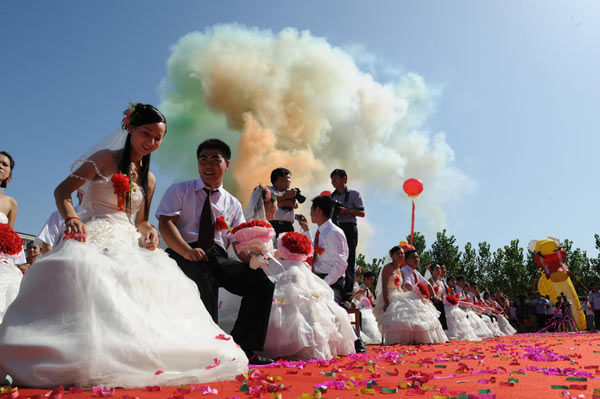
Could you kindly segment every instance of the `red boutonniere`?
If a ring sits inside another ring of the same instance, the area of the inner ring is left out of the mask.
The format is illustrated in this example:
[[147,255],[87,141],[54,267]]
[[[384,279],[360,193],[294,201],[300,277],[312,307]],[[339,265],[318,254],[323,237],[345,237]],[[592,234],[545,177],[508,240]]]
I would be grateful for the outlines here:
[[400,280],[401,282],[400,276],[396,275],[394,279],[394,282],[395,286],[399,287],[400,285]]
[[319,256],[323,254],[324,250],[325,249],[317,245],[316,244],[314,250],[315,254],[319,255]]
[[436,285],[432,288],[434,288],[434,292],[437,294],[439,290],[439,286]]
[[112,185],[113,183],[114,194],[116,194],[118,199],[118,209],[123,212],[125,209],[127,195],[134,190],[133,184],[130,182],[130,178],[124,174],[114,174],[111,179]]
[[221,231],[225,230],[229,231],[230,229],[230,227],[223,217],[218,217],[215,221],[215,227],[216,231]]

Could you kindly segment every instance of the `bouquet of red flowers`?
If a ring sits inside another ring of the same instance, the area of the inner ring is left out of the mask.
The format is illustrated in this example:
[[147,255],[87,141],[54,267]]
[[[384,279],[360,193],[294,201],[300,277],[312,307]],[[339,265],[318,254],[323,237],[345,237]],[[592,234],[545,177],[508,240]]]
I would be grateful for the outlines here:
[[446,295],[444,299],[445,304],[446,304],[450,306],[457,306],[459,302],[459,300],[456,296],[452,295],[448,294],[450,295]]
[[134,188],[130,181],[130,179],[127,175],[123,174],[113,174],[111,181],[113,185],[114,192],[117,196],[118,200],[118,208],[120,211],[124,211],[126,207],[126,199],[130,192],[134,191]]
[[22,249],[23,241],[13,229],[7,224],[0,224],[0,254],[3,254],[7,256],[11,256],[16,255],[20,253]]
[[312,244],[306,236],[300,233],[294,232],[288,232],[279,236],[277,242],[277,251],[284,259],[291,260],[297,260],[304,261],[313,254]]
[[267,258],[273,250],[273,244],[272,237],[276,236],[273,227],[267,222],[260,220],[253,220],[251,221],[242,223],[234,228],[230,233],[231,237],[240,244],[238,249],[242,251],[246,251],[251,255],[250,266],[253,270],[261,267],[265,268],[268,265]]
[[416,285],[416,292],[420,299],[430,299],[430,293],[428,288],[427,285],[422,282],[418,282]]

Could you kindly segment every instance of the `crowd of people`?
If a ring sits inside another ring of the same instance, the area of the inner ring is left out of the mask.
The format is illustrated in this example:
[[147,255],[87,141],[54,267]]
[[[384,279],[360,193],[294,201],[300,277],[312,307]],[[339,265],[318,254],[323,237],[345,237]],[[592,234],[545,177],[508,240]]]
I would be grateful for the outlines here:
[[[26,262],[19,268],[3,253],[0,281],[0,371],[9,374],[22,386],[47,388],[59,385],[140,387],[163,384],[173,385],[230,379],[248,370],[248,364],[270,364],[273,358],[302,359],[328,359],[365,350],[364,343],[427,344],[458,340],[477,340],[516,333],[507,316],[518,325],[518,303],[513,320],[512,307],[505,295],[480,291],[461,276],[446,276],[445,266],[429,264],[424,277],[418,270],[421,261],[417,250],[405,241],[389,250],[389,260],[377,276],[355,267],[358,238],[357,219],[366,215],[360,192],[348,188],[348,175],[342,168],[331,171],[332,192],[324,192],[312,199],[309,218],[295,212],[306,199],[298,188],[292,188],[292,173],[282,166],[271,171],[271,186],[257,185],[246,208],[222,186],[231,162],[230,146],[218,139],[205,140],[197,146],[198,178],[171,184],[156,207],[157,228],[148,222],[156,181],[150,168],[150,154],[159,148],[167,132],[167,120],[159,110],[149,104],[134,104],[125,111],[121,129],[84,154],[54,192],[58,210],[48,218],[36,241],[26,247]],[[0,222],[13,228],[17,214],[17,200],[0,192]],[[0,152],[0,183],[5,189],[16,164],[7,152]],[[224,332],[222,307],[234,311],[232,327]],[[236,306],[223,306],[222,289],[239,299]],[[358,329],[352,326],[348,311],[359,308]],[[600,315],[600,294],[591,298]],[[73,205],[72,194],[76,192],[79,204]],[[313,236],[309,220],[317,227]]]

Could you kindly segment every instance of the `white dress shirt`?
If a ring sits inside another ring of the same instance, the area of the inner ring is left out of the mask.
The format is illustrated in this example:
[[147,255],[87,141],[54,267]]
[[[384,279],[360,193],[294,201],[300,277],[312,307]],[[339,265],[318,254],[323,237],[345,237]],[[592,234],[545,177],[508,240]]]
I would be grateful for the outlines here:
[[590,291],[588,295],[588,303],[590,303],[593,310],[600,310],[600,291],[594,292]]
[[[188,243],[192,243],[198,240],[199,225],[203,207],[206,199],[205,185],[201,178],[176,183],[170,186],[165,193],[155,214],[158,219],[161,215],[170,216],[179,216],[176,226],[184,240]],[[214,218],[223,217],[230,227],[234,227],[246,221],[245,220],[240,202],[221,186],[215,192],[211,194],[210,201],[212,205]],[[214,236],[215,244],[227,249],[229,242],[228,232],[224,230],[219,231],[215,230]]]
[[322,255],[316,255],[313,264],[313,269],[315,273],[328,275],[323,280],[329,285],[333,285],[340,277],[344,276],[347,266],[347,262],[349,251],[346,238],[344,232],[329,219],[318,227],[319,239],[318,246],[323,249]]
[[[422,282],[427,285],[428,283],[425,278],[416,270],[414,270],[411,266],[407,265],[400,269],[403,279],[403,285],[407,283],[411,285],[414,288],[418,282]],[[415,279],[416,276],[416,281]]]
[[[42,243],[55,247],[60,243],[64,235],[65,226],[64,221],[61,215],[58,211],[54,211],[49,217],[41,230],[37,236],[35,241],[39,246]],[[79,212],[80,205],[76,205],[74,209],[78,214]]]

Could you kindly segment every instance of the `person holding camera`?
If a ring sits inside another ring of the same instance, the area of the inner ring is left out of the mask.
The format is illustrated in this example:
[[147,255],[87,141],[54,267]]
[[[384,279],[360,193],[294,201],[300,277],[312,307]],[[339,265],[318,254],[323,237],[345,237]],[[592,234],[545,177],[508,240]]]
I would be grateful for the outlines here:
[[359,192],[355,190],[349,190],[347,186],[347,174],[345,170],[341,169],[334,169],[330,175],[332,185],[335,189],[329,196],[337,203],[332,218],[333,223],[340,227],[345,234],[349,251],[345,276],[345,280],[343,296],[343,301],[351,301],[353,293],[353,285],[355,272],[356,250],[358,240],[357,221],[357,217],[364,217],[365,214],[363,202]]
[[273,219],[269,221],[273,227],[277,235],[282,233],[294,231],[293,223],[295,218],[293,210],[298,208],[298,203],[305,203],[306,197],[302,195],[300,189],[296,188],[291,188],[291,173],[287,168],[280,167],[273,170],[270,177],[272,186],[268,187],[277,198],[277,203],[278,209]]

